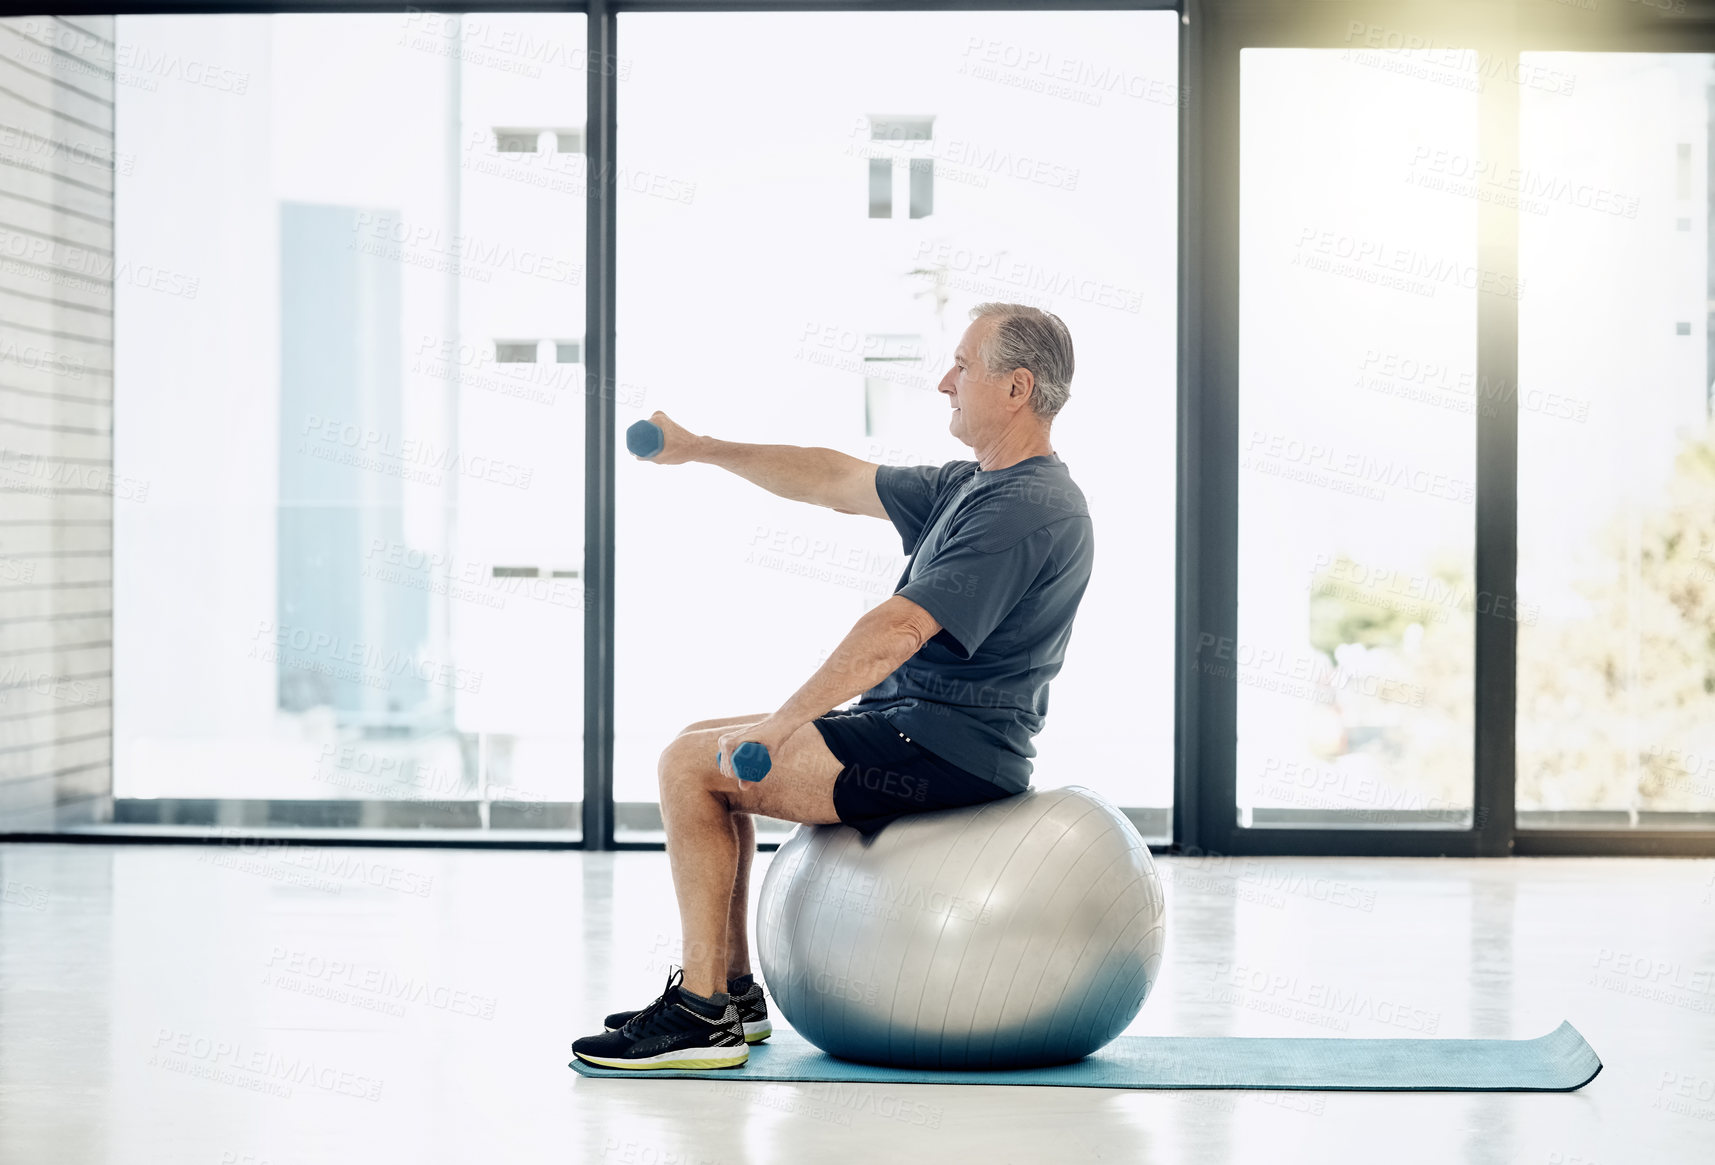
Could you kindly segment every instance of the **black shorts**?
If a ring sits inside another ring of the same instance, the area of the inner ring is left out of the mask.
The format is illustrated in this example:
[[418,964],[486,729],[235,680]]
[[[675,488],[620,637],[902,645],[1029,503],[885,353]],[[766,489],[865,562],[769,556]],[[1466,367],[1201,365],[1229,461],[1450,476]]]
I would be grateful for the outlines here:
[[868,836],[902,815],[976,804],[1015,794],[990,781],[949,764],[900,732],[881,713],[844,709],[835,710],[813,721],[833,755],[846,766],[834,781],[833,800],[839,819]]

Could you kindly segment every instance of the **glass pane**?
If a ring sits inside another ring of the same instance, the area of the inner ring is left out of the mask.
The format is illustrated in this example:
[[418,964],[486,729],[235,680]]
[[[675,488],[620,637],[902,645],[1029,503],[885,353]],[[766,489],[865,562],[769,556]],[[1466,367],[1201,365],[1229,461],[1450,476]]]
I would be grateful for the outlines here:
[[[1077,373],[1052,441],[1090,500],[1099,551],[1035,759],[1038,787],[1080,783],[1145,813],[1149,832],[1164,836],[1172,783],[1177,17],[1171,13],[1058,12],[726,15],[626,14],[620,21],[635,79],[625,95],[618,315],[622,426],[659,408],[690,429],[732,439],[833,447],[877,463],[942,463],[971,453],[947,433],[947,404],[935,390],[976,302],[1027,301],[1062,315],[1076,342]],[[690,721],[772,712],[806,680],[862,613],[892,594],[904,561],[891,524],[786,502],[708,465],[663,467],[622,459],[617,471],[616,824],[624,831],[655,828],[656,761],[665,744]],[[764,109],[769,133],[710,133],[709,126],[754,126]],[[866,212],[865,191],[887,192],[884,218]],[[699,117],[685,117],[683,89],[699,92]],[[642,77],[673,77],[675,86],[642,84]]]
[[484,16],[480,31],[447,14],[118,17],[120,40],[140,59],[192,60],[231,83],[191,84],[192,75],[118,88],[119,168],[117,283],[117,472],[149,484],[149,504],[117,516],[116,789],[120,797],[495,802],[492,814],[467,804],[432,820],[448,824],[576,825],[581,786],[583,367],[541,355],[577,352],[583,317],[583,166],[582,143],[585,18],[580,15]]
[[911,158],[910,163],[910,217],[914,219],[928,217],[933,211],[934,160],[930,158]]
[[1531,294],[1520,303],[1519,410],[1519,648],[1517,724],[1517,808],[1520,827],[1715,827],[1715,435],[1710,422],[1711,352],[1715,350],[1709,149],[1715,57],[1693,54],[1527,53],[1523,64],[1577,78],[1570,92],[1521,90],[1521,171],[1503,180],[1520,205],[1520,274]]
[[892,213],[892,174],[893,168],[891,160],[886,158],[872,158],[869,162],[869,218],[890,218]]
[[1472,801],[1473,618],[1491,605],[1473,592],[1476,296],[1509,291],[1476,266],[1476,202],[1439,183],[1439,159],[1473,157],[1477,130],[1475,58],[1467,71],[1443,52],[1422,63],[1405,53],[1246,49],[1241,54],[1241,286],[1238,636],[1235,641],[1207,631],[1198,636],[1197,667],[1236,679],[1238,707],[1236,793],[1240,826],[1466,828]]

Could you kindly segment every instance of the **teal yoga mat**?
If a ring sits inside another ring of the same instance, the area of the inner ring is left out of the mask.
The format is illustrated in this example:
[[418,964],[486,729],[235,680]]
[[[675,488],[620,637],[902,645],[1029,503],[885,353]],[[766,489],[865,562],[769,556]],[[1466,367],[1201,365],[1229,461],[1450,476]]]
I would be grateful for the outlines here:
[[715,1070],[626,1070],[598,1068],[574,1057],[570,1066],[585,1076],[599,1078],[700,1078],[732,1081],[969,1084],[1156,1089],[1242,1089],[1376,1091],[1573,1091],[1588,1083],[1602,1068],[1596,1053],[1568,1021],[1535,1040],[1191,1037],[1121,1037],[1082,1061],[1050,1068],[986,1071],[941,1071],[870,1066],[837,1059],[812,1046],[790,1028],[777,1023],[769,1041],[751,1048],[747,1066]]

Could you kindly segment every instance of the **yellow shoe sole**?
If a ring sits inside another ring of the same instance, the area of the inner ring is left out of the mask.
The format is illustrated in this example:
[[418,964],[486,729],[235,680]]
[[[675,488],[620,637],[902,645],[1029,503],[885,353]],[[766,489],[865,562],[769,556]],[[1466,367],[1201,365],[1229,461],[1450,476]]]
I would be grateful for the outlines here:
[[591,1064],[607,1068],[629,1070],[674,1069],[719,1069],[745,1066],[748,1061],[748,1045],[734,1054],[717,1055],[713,1056],[705,1054],[690,1058],[674,1058],[672,1054],[641,1060],[598,1057],[576,1052],[578,1057]]

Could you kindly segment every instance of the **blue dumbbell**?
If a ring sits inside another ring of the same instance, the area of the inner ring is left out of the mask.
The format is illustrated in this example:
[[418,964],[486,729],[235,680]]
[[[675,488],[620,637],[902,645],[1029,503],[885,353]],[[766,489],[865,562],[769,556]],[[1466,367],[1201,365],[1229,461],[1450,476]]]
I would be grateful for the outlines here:
[[665,441],[663,432],[660,426],[649,420],[640,420],[628,427],[626,434],[626,442],[628,450],[637,457],[648,459],[659,453],[664,447]]
[[[771,769],[771,760],[766,746],[756,741],[743,742],[734,752],[732,767],[740,779],[749,782],[761,781]],[[717,765],[722,754],[717,752]]]

